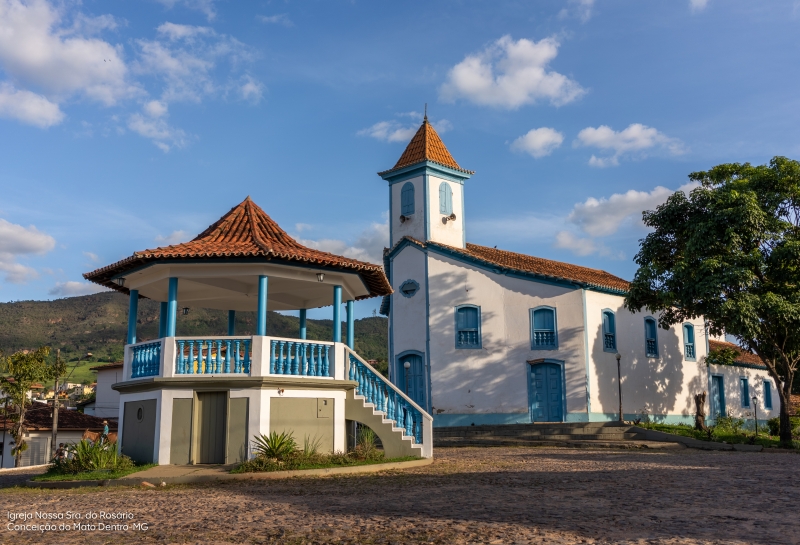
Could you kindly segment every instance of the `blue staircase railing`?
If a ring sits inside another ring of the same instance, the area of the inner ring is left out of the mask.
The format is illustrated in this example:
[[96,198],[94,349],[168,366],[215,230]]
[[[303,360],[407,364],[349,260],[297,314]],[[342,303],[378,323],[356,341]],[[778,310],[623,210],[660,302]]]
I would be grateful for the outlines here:
[[333,345],[312,342],[298,341],[272,340],[270,350],[270,374],[277,375],[287,375],[321,377],[332,377],[332,368],[330,364],[330,350]]
[[369,366],[358,359],[353,354],[349,352],[349,363],[348,380],[357,381],[356,394],[365,397],[366,402],[375,405],[375,410],[386,413],[386,418],[395,422],[395,427],[403,428],[406,436],[411,436],[418,445],[423,443],[423,413],[413,405],[390,383]]
[[158,375],[160,371],[161,355],[161,341],[133,345],[131,348],[132,355],[131,362],[131,378],[136,378],[154,376]]
[[252,344],[250,338],[234,339],[190,339],[178,338],[176,342],[175,374],[249,374],[252,356],[251,351]]

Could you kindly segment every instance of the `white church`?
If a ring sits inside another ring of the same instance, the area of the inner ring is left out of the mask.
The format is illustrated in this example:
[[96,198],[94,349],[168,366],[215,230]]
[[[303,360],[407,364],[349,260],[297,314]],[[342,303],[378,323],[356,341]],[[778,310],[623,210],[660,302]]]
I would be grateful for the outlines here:
[[389,184],[391,246],[384,252],[384,267],[394,293],[385,297],[380,311],[389,318],[389,369],[391,381],[434,416],[434,427],[541,422],[581,422],[619,419],[619,389],[617,355],[619,355],[624,418],[631,421],[644,413],[651,419],[667,423],[693,423],[695,393],[709,391],[707,412],[712,422],[718,414],[747,416],[754,396],[760,421],[778,415],[778,402],[772,403],[774,385],[762,364],[743,361],[734,366],[707,365],[705,360],[710,344],[725,340],[708,338],[702,317],[665,330],[656,326],[658,316],[627,311],[622,304],[629,282],[603,271],[468,243],[466,235],[465,196],[468,180],[475,173],[460,167],[426,118],[394,167],[378,174]]

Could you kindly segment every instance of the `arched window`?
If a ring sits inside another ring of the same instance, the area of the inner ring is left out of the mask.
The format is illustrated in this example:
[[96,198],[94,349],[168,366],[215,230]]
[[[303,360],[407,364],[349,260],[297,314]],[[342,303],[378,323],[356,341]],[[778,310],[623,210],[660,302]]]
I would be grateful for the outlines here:
[[645,329],[646,355],[647,357],[658,358],[657,324],[655,319],[649,317],[645,319]]
[[685,359],[691,361],[696,361],[695,341],[694,334],[694,325],[690,323],[683,324],[683,330],[685,350]]
[[456,348],[481,348],[480,315],[480,307],[472,305],[463,305],[455,308],[456,314]]
[[531,333],[532,339],[531,348],[535,350],[554,350],[558,348],[557,343],[556,310],[551,307],[539,307],[531,310]]
[[452,190],[450,186],[447,182],[441,182],[439,189],[439,195],[440,213],[448,216],[452,214]]
[[415,211],[414,202],[414,186],[412,182],[408,182],[403,185],[401,192],[401,214],[405,216],[413,215]]
[[603,347],[605,352],[616,352],[617,348],[616,338],[615,315],[613,311],[609,310],[603,310]]

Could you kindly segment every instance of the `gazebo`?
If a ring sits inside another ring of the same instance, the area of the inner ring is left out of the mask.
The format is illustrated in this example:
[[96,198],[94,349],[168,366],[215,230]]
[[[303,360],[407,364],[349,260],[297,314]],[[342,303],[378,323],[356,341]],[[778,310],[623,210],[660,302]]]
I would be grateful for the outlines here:
[[[381,266],[305,247],[293,239],[248,197],[190,242],[138,252],[118,262],[83,275],[86,279],[130,296],[128,332],[123,371],[126,380],[113,386],[120,392],[120,445],[123,452],[141,461],[163,463],[233,463],[249,456],[249,437],[275,430],[292,430],[299,442],[303,435],[323,437],[323,449],[342,451],[346,448],[347,421],[359,421],[376,431],[389,454],[430,456],[430,416],[353,352],[353,301],[390,294],[392,290]],[[177,313],[188,306],[228,310],[228,334],[202,338],[176,336]],[[143,297],[160,302],[159,339],[137,342],[138,299]],[[297,339],[267,337],[267,310],[299,310],[300,324]],[[332,305],[333,333],[331,342],[306,340],[306,310]],[[256,335],[236,335],[235,326],[236,311],[256,311]],[[340,308],[346,302],[347,340],[342,342]]]

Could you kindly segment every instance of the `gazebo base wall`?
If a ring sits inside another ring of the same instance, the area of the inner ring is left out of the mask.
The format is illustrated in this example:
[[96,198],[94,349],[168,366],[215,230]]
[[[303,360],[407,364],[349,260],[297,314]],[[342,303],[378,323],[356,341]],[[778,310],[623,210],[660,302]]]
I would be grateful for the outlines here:
[[[432,457],[432,417],[342,343],[324,343],[254,336],[194,339],[171,337],[127,346],[123,370],[125,378],[145,372],[153,376],[136,376],[112,386],[120,392],[119,423],[119,449],[140,463],[177,464],[234,464],[252,457],[252,438],[272,432],[291,432],[299,445],[306,439],[319,440],[321,452],[346,452],[348,445],[348,422],[357,421],[372,428],[382,440],[387,457],[409,456]],[[188,342],[201,342],[199,353],[189,354]],[[238,359],[233,355],[235,344],[239,343]]]

